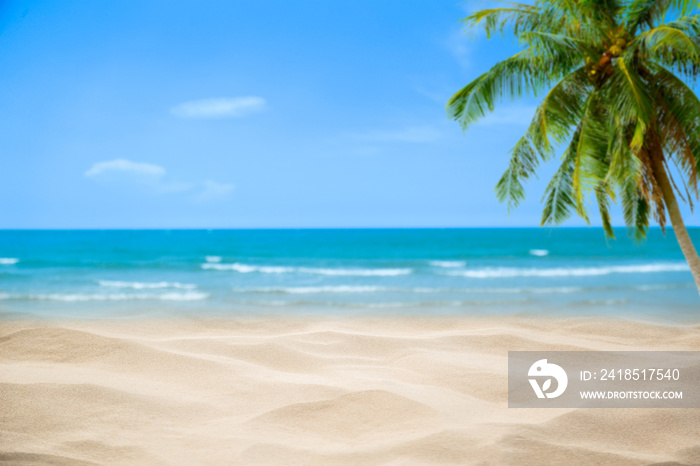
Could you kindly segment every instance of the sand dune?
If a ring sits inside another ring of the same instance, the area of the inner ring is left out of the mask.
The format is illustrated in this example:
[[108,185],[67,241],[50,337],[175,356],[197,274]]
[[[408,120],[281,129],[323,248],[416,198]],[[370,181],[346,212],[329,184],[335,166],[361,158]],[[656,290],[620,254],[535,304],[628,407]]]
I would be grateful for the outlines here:
[[700,326],[678,327],[620,320],[580,319],[413,317],[276,318],[196,319],[50,322],[20,319],[0,321],[0,464],[388,464],[700,464],[700,412],[692,409],[507,409],[507,350],[700,350]]

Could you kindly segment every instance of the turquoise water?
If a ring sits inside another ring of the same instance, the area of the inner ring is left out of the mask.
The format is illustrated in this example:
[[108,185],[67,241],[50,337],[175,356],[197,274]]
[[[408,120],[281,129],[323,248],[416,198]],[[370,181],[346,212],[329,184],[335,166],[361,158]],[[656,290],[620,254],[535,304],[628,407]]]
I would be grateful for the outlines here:
[[[407,314],[451,313],[456,314],[547,313],[578,315],[601,314],[698,320],[700,299],[673,234],[652,230],[647,241],[636,245],[622,229],[617,231],[618,239],[606,241],[600,229],[554,229],[217,230],[75,231],[0,231],[0,310],[55,316],[100,316],[183,313],[206,314],[332,313]],[[690,233],[700,246],[700,229]]]

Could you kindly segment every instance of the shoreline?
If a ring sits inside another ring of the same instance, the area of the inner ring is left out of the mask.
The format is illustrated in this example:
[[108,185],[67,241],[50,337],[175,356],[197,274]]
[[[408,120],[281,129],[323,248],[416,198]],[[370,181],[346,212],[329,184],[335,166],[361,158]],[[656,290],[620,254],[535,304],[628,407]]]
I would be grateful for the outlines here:
[[591,321],[615,325],[624,322],[663,327],[691,328],[700,326],[700,311],[694,314],[686,310],[665,312],[657,310],[636,313],[632,310],[622,310],[616,315],[596,309],[590,312],[577,314],[569,310],[548,309],[539,311],[529,309],[518,311],[507,309],[496,311],[490,308],[475,308],[460,311],[451,307],[429,309],[374,309],[347,307],[338,308],[334,306],[314,307],[296,306],[288,308],[250,307],[246,310],[242,308],[211,308],[201,311],[163,306],[153,307],[138,307],[127,305],[111,307],[102,305],[98,307],[82,309],[80,313],[67,314],[61,309],[54,313],[39,313],[20,309],[0,308],[0,332],[4,324],[35,322],[39,324],[64,325],[134,323],[144,322],[168,324],[194,322],[262,322],[269,321],[308,322],[316,321],[329,323],[341,320],[362,322],[367,320],[412,322],[419,321],[491,322],[496,321],[541,321],[546,322]]

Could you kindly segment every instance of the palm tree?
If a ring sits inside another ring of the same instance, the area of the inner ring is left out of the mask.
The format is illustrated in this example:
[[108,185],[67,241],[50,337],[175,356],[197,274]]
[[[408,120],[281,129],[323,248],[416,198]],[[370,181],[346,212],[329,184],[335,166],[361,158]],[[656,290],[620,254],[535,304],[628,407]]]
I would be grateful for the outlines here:
[[[575,212],[588,221],[586,198],[591,194],[599,209],[606,235],[614,238],[609,211],[611,201],[621,202],[625,221],[637,239],[645,238],[651,216],[664,228],[667,213],[678,241],[700,291],[700,260],[681,217],[676,195],[691,205],[698,196],[698,179],[700,171],[700,101],[688,84],[700,75],[700,17],[694,10],[695,0],[535,0],[533,4],[508,3],[506,7],[478,11],[463,20],[468,28],[483,27],[488,38],[497,33],[511,32],[523,47],[522,51],[498,63],[454,95],[447,105],[448,114],[465,128],[493,109],[498,101],[523,95],[544,95],[526,132],[512,150],[509,165],[496,186],[497,197],[512,209],[525,197],[523,182],[534,175],[540,163],[554,158],[558,145],[564,147],[559,167],[545,190],[542,225],[559,224]],[[670,165],[675,167],[681,181],[680,185],[674,181]]]

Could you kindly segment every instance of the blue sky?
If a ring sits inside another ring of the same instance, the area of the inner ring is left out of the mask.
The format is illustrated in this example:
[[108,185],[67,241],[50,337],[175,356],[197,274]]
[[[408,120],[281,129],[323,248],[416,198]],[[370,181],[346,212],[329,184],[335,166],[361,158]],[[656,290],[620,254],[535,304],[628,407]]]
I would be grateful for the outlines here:
[[[512,42],[461,35],[458,20],[466,15],[466,4],[450,1],[352,1],[334,0],[276,1],[150,0],[60,1],[8,1],[0,9],[0,78],[1,228],[224,228],[257,227],[430,227],[538,226],[542,190],[554,167],[544,167],[538,180],[529,183],[528,201],[510,214],[495,199],[493,187],[507,164],[508,152],[529,121],[535,101],[505,102],[498,111],[465,133],[445,116],[444,103],[458,89],[492,65],[518,49]],[[688,225],[699,225],[699,216],[685,212]],[[583,225],[578,219],[566,225]]]

